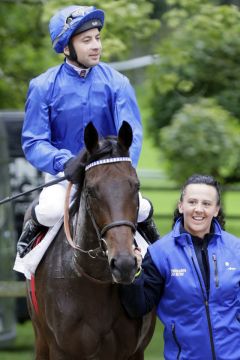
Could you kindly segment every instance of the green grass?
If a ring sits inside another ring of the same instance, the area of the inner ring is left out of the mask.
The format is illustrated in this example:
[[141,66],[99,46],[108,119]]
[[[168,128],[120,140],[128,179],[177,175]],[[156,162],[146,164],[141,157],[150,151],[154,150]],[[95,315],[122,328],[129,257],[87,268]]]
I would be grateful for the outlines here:
[[15,342],[15,343],[11,348],[4,350],[0,350],[0,359],[3,360],[33,360],[34,356],[34,337],[33,332],[32,325],[30,321],[28,321],[21,325],[19,323],[17,326],[17,336]]
[[151,139],[147,138],[144,137],[143,144],[141,154],[138,165],[138,169],[160,169],[160,163],[159,156],[160,156],[154,147],[153,143],[152,143]]
[[157,321],[154,335],[150,343],[145,352],[145,360],[164,360],[163,353],[163,336],[162,331],[163,333],[163,329],[162,325],[158,319]]

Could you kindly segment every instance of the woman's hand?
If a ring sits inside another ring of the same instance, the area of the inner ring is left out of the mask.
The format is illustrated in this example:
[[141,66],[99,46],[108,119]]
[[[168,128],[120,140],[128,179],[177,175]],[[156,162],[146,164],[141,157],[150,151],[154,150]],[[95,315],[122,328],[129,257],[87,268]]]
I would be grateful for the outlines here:
[[139,247],[135,247],[134,252],[137,262],[137,271],[135,277],[139,275],[140,275],[141,271],[142,257],[141,253],[141,249]]

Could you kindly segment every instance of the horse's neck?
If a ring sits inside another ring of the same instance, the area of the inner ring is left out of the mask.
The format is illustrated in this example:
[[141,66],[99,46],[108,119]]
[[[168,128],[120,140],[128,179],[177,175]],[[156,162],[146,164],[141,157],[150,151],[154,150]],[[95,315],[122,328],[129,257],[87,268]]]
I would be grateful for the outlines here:
[[89,255],[97,253],[100,249],[100,245],[97,232],[89,215],[87,211],[85,197],[83,196],[81,200],[79,209],[74,221],[75,222],[74,229],[75,227],[74,236],[74,241],[77,246],[84,251],[94,250],[90,254],[80,251],[82,250],[76,249],[75,252],[74,257],[76,268],[82,270],[92,277],[97,279],[104,280],[111,280],[111,276],[109,268],[108,263],[107,257],[104,257],[103,254],[99,254],[94,258]]
[[81,248],[86,250],[87,249],[97,248],[99,246],[97,234],[94,228],[93,224],[89,215],[87,211],[86,200],[84,193],[81,198],[79,209],[76,215],[75,220],[75,241],[77,245]]

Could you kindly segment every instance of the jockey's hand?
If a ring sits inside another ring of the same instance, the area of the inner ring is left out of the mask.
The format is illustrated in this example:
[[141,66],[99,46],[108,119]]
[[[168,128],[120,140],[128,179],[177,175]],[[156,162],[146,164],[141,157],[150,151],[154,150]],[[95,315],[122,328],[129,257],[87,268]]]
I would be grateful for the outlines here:
[[80,162],[82,161],[78,158],[80,157],[71,157],[64,165],[64,174],[67,180],[74,184],[76,184],[80,182],[82,175],[83,170],[84,172],[85,166]]

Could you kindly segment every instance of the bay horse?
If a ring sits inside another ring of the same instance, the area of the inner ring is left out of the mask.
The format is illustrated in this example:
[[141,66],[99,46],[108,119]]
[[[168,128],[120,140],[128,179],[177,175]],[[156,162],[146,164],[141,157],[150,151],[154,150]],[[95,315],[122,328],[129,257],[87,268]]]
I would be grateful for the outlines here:
[[35,342],[36,360],[144,360],[144,351],[152,337],[155,325],[155,312],[150,313],[141,318],[135,319],[129,318],[121,304],[119,296],[119,285],[132,283],[137,269],[137,263],[133,252],[138,210],[138,202],[139,180],[129,158],[129,150],[133,139],[132,130],[129,124],[124,121],[116,137],[99,138],[98,132],[92,123],[87,124],[84,134],[85,150],[77,157],[79,164],[76,168],[76,173],[79,180],[73,206],[66,218],[69,226],[65,226],[69,232],[68,236],[62,227],[41,261],[35,273],[35,292],[38,310],[34,310],[32,299],[29,292],[27,297],[30,314],[35,334]]

